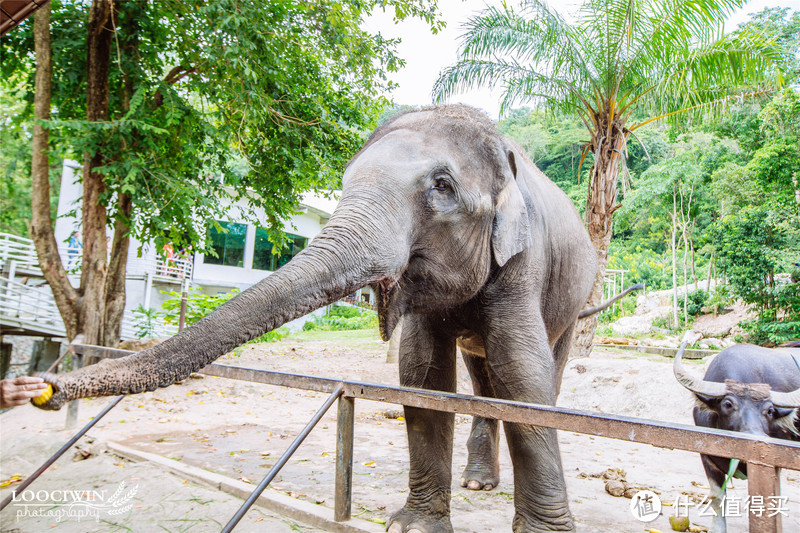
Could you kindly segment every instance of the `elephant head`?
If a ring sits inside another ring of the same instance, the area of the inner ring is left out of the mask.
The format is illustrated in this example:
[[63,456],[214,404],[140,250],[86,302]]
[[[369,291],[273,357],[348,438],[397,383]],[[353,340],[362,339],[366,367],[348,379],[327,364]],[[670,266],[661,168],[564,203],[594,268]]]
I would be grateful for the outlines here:
[[41,408],[56,409],[76,398],[148,391],[179,381],[241,344],[313,310],[336,301],[368,284],[378,288],[381,335],[387,340],[399,318],[408,311],[445,309],[466,302],[482,288],[492,271],[531,244],[529,213],[532,207],[525,202],[524,185],[517,184],[514,150],[498,135],[492,123],[478,111],[464,106],[447,106],[399,114],[376,130],[345,169],[341,201],[322,232],[292,261],[180,334],[146,351],[60,375],[44,374],[44,379],[53,385],[54,394]]

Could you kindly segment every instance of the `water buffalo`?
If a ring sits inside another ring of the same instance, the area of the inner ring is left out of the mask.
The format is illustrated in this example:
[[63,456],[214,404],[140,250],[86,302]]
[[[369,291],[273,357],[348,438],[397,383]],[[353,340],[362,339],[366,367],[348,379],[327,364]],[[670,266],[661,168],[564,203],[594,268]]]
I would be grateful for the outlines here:
[[[694,378],[683,365],[682,358],[686,342],[684,342],[675,358],[673,370],[677,380],[694,394],[697,401],[692,414],[697,426],[729,430],[755,435],[800,441],[800,349],[792,348],[771,349],[747,344],[738,344],[722,350],[710,364],[703,379]],[[722,511],[724,493],[721,488],[729,467],[729,459],[701,454],[701,458],[710,486],[711,507],[715,513],[711,533],[725,533],[726,523]],[[736,471],[746,477],[746,464],[740,463]]]

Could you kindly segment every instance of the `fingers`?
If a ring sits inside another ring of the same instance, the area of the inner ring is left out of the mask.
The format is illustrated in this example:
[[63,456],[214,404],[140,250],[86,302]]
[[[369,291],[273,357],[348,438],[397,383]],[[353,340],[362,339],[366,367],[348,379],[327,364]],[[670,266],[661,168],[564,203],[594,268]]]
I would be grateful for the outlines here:
[[36,384],[44,384],[44,380],[40,377],[34,376],[23,376],[12,379],[6,380],[4,381],[10,381],[17,385]]
[[22,405],[26,403],[31,399],[39,396],[47,388],[47,384],[39,377],[33,377],[25,376],[12,379],[8,379],[0,381],[0,408],[5,408]]

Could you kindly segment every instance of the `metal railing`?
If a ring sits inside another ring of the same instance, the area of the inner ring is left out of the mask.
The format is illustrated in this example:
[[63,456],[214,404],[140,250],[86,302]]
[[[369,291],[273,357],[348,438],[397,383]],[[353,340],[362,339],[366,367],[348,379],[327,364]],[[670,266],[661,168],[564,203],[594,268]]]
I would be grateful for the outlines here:
[[[762,438],[735,432],[564,408],[411,388],[316,377],[303,375],[238,367],[213,363],[201,370],[202,374],[264,384],[284,386],[339,395],[339,414],[337,420],[337,453],[335,482],[334,516],[337,521],[347,521],[351,518],[354,417],[354,400],[360,399],[399,404],[407,406],[478,416],[651,445],[659,447],[740,459],[748,463],[748,490],[751,497],[761,497],[763,501],[780,494],[780,468],[800,470],[800,443],[771,438]],[[782,529],[781,514],[750,513],[750,533],[780,533]],[[122,357],[133,352],[88,345],[72,345],[71,350],[79,356],[91,356],[99,358]],[[267,486],[263,481],[258,487],[262,490]]]
[[[151,260],[129,256],[126,268],[126,276],[144,276],[148,274],[158,281],[179,283],[192,278],[193,264],[191,258],[176,258]],[[8,261],[15,261],[17,269],[28,271],[40,271],[38,257],[32,240],[14,235],[0,232],[0,269]],[[58,251],[65,268],[70,274],[79,274],[81,270],[82,249],[60,244]]]
[[38,268],[38,259],[34,245],[32,240],[6,233],[0,232],[0,265],[4,264],[8,261],[14,261],[22,268]]
[[37,287],[27,285],[5,278],[0,278],[0,319],[6,325],[29,329],[60,335],[65,331],[64,324],[49,287],[45,285]]
[[[46,335],[65,336],[66,332],[65,327],[49,286],[31,286],[11,280],[0,277],[0,321],[4,326],[39,332]],[[139,320],[128,310],[123,316],[120,335],[121,339],[137,339],[137,329],[136,325]],[[177,332],[177,326],[164,323],[160,321],[151,325],[150,332],[151,336],[162,337],[174,336]]]

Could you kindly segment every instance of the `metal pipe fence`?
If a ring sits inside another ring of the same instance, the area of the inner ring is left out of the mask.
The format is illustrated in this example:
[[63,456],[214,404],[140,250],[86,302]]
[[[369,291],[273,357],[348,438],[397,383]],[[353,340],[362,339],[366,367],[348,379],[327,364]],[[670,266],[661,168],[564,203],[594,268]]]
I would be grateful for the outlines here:
[[[490,418],[651,445],[662,448],[682,450],[744,460],[748,463],[748,490],[751,497],[760,497],[763,501],[780,495],[780,468],[800,470],[800,443],[775,438],[761,438],[729,431],[558,407],[426,390],[239,367],[213,363],[201,370],[202,374],[263,384],[284,386],[313,391],[340,394],[337,432],[336,490],[334,504],[334,516],[337,521],[347,521],[351,518],[352,456],[354,425],[354,400],[361,399]],[[750,513],[750,533],[778,533],[782,532],[781,513],[770,516]],[[133,352],[88,345],[71,345],[77,355],[105,358],[123,357]]]

